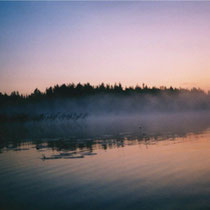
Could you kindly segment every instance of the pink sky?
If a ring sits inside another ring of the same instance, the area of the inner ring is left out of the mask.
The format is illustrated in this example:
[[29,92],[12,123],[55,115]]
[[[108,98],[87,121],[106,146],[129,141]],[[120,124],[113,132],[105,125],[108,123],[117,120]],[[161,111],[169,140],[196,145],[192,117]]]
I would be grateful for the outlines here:
[[101,2],[17,2],[0,2],[0,26],[1,30],[0,41],[0,91],[9,93],[14,90],[24,93],[29,93],[37,87],[42,90],[52,85],[66,83],[90,82],[92,84],[121,82],[125,86],[145,83],[150,86],[169,86],[189,88],[198,87],[206,90],[210,90],[210,18],[210,2]]

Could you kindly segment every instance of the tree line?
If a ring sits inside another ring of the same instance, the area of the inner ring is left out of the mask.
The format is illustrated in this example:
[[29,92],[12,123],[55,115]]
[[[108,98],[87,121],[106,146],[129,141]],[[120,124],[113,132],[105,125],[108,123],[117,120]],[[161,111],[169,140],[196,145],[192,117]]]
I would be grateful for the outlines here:
[[149,87],[144,84],[141,86],[137,85],[134,87],[123,87],[120,83],[112,85],[108,84],[101,83],[100,85],[94,86],[89,83],[82,84],[80,83],[77,84],[72,83],[68,84],[56,85],[52,87],[46,88],[46,90],[42,92],[37,87],[31,94],[25,95],[21,94],[17,91],[13,91],[11,94],[1,93],[0,91],[0,105],[15,104],[24,103],[37,102],[43,100],[47,100],[61,98],[79,98],[88,96],[99,95],[105,95],[103,94],[109,95],[116,96],[114,95],[121,96],[140,95],[138,96],[147,95],[154,95],[156,96],[165,94],[173,96],[174,95],[184,94],[191,95],[195,95],[210,96],[210,90],[207,94],[199,88],[186,89],[182,88],[176,88],[170,87],[168,88],[164,86],[158,87],[160,88],[154,87]]

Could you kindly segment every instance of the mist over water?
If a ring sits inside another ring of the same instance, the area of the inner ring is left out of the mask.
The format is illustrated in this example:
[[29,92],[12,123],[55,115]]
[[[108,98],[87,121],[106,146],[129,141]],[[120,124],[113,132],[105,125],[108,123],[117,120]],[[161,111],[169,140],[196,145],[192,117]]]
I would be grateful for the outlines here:
[[122,2],[118,1],[98,2],[40,2],[0,2],[0,181],[0,210],[183,210],[193,210],[210,209],[210,92],[209,80],[210,30],[209,24],[210,14],[210,2]]
[[0,126],[2,131],[5,135],[1,136],[0,157],[1,170],[0,175],[0,203],[2,209],[81,209],[208,209],[210,205],[209,200],[210,169],[209,171],[210,120],[207,112],[194,113],[153,114],[126,116],[89,117],[85,120],[79,120],[75,122],[70,120],[46,120],[38,122],[10,122]]
[[17,97],[17,103],[11,98],[1,104],[0,115],[0,162],[1,166],[0,177],[0,208],[8,210],[13,209],[123,209],[206,209],[210,208],[209,196],[210,182],[209,157],[210,135],[210,105],[209,94],[182,92],[174,95],[166,94],[157,95],[147,94],[134,94],[130,95],[116,94],[99,94],[81,97],[55,97],[49,98],[45,96],[36,96],[35,99]]
[[210,94],[203,91],[203,90],[194,88],[190,90],[186,89],[168,88],[165,87],[159,88],[154,87],[150,88],[144,85],[141,87],[137,86],[135,87],[129,87],[123,88],[120,83],[113,86],[103,84],[96,86],[92,86],[88,83],[83,85],[79,83],[78,85],[73,84],[50,87],[45,92],[41,92],[37,89],[29,95],[25,96],[21,95],[17,92],[13,92],[9,95],[0,93],[0,120],[6,120],[12,118],[21,119],[21,114],[23,120],[39,119],[54,119],[58,118],[60,119],[65,118],[69,119],[74,118],[84,118],[88,115],[93,116],[103,116],[110,115],[114,117],[117,116],[158,113],[162,112],[167,113],[200,111],[206,111],[210,110]]
[[154,135],[163,135],[167,134],[176,135],[180,135],[192,132],[198,132],[207,129],[210,123],[210,112],[206,111],[201,112],[188,112],[166,113],[155,113],[122,115],[106,115],[96,116],[92,115],[88,116],[84,119],[76,118],[64,119],[58,117],[54,119],[45,119],[37,121],[32,120],[23,122],[15,121],[1,123],[0,127],[2,135],[1,134],[1,139],[6,139],[10,140],[17,139],[22,139],[57,138],[64,138],[68,139],[77,138],[87,139],[94,138],[102,138],[107,135],[112,136],[123,136],[124,133],[132,136],[133,135],[140,137]]
[[33,115],[35,114],[60,113],[87,113],[91,115],[105,115],[109,114],[116,115],[126,115],[142,113],[169,112],[178,112],[199,111],[210,110],[210,95],[190,94],[183,94],[172,96],[164,94],[155,96],[149,95],[133,95],[129,96],[119,95],[112,95],[102,94],[100,95],[90,96],[86,96],[78,98],[57,98],[38,100],[33,102],[22,104],[15,105],[15,103],[11,105],[3,106],[1,109],[1,113],[6,113],[9,115],[20,113],[25,113]]

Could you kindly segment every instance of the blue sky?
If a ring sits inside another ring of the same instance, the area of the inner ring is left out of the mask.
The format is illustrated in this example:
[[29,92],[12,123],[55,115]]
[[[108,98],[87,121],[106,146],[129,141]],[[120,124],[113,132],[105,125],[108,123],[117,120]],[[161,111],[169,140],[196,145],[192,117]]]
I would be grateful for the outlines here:
[[159,86],[163,85],[190,88],[194,86],[202,88],[206,90],[210,88],[209,82],[210,78],[210,63],[209,59],[210,53],[210,2],[0,2],[0,92],[10,92],[15,89],[23,93],[29,93],[37,87],[42,90],[51,85],[74,82],[89,82],[93,84],[97,84],[102,82],[109,83],[121,82],[125,85],[133,85],[145,83],[151,86]]

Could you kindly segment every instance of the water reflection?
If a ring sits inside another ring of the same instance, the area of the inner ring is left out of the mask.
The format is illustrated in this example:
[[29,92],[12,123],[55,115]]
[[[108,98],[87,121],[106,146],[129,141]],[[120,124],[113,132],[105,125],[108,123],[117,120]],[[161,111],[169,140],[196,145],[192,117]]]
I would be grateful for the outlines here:
[[41,159],[44,160],[60,159],[73,159],[84,158],[86,156],[90,156],[95,155],[98,153],[88,152],[64,152],[54,155],[48,156],[48,157],[43,154]]
[[[0,175],[0,209],[79,209],[199,209],[209,209],[210,205],[209,197],[210,191],[210,171],[209,167],[210,159],[210,130],[209,115],[201,116],[183,116],[176,117],[172,116],[167,119],[163,116],[147,119],[142,118],[121,120],[93,121],[89,124],[80,123],[80,128],[75,131],[67,132],[69,130],[64,125],[71,122],[50,122],[46,126],[38,124],[34,127],[28,124],[19,125],[16,128],[11,127],[1,146],[0,162],[1,166]],[[49,136],[50,128],[54,128],[53,132],[55,136]],[[25,138],[22,131],[15,128],[26,129]],[[38,128],[42,130],[38,133]]]
[[[18,123],[16,122],[4,123],[0,125],[0,141],[0,152],[9,151],[9,150],[18,151],[25,150],[29,148],[22,148],[22,145],[27,142],[35,145],[36,150],[43,152],[41,159],[43,160],[58,159],[70,159],[83,158],[86,156],[97,155],[94,152],[95,149],[104,149],[104,150],[132,145],[141,144],[150,145],[162,140],[168,140],[172,141],[179,137],[185,137],[191,133],[198,134],[206,130],[210,125],[209,113],[186,113],[164,114],[159,114],[143,116],[134,116],[130,117],[122,116],[114,117],[91,118],[87,121],[79,121],[75,122],[62,120],[62,121],[49,120],[41,122],[34,122]],[[58,152],[55,155],[47,156],[44,153],[48,149]]]

